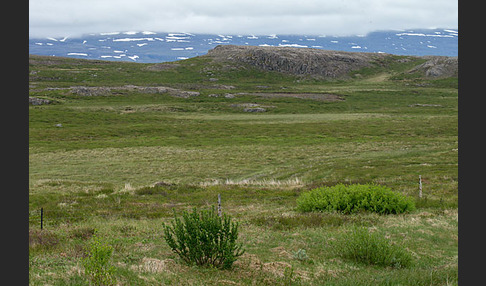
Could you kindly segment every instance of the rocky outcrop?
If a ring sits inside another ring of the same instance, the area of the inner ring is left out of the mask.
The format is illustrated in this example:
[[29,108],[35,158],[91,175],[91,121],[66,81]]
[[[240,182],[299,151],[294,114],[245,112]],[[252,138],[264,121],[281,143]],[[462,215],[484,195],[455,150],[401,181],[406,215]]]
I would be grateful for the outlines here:
[[76,95],[83,96],[98,96],[109,95],[110,93],[110,88],[106,87],[94,87],[78,86],[74,86],[76,87],[71,87],[71,93]]
[[195,91],[187,91],[168,87],[160,86],[146,86],[124,85],[126,86],[110,87],[96,87],[78,86],[74,86],[70,88],[70,92],[75,95],[84,96],[101,96],[110,95],[119,91],[135,91],[145,93],[159,93],[161,94],[166,93],[169,95],[176,97],[187,98],[200,95],[200,93]]
[[30,97],[29,95],[29,104],[32,105],[41,105],[50,104],[51,102],[50,100],[34,97]]
[[207,56],[212,58],[217,61],[226,61],[235,63],[246,64],[268,71],[274,71],[296,75],[311,75],[329,78],[339,78],[347,76],[349,72],[369,66],[374,62],[384,59],[387,55],[386,54],[364,53],[358,53],[317,49],[282,47],[267,47],[245,46],[219,45],[208,52]]
[[422,73],[426,77],[434,78],[443,77],[458,77],[458,57],[433,56],[424,56],[423,58],[428,60],[424,63],[415,67],[410,71],[411,73],[418,72]]
[[410,56],[406,58],[393,56],[389,54],[381,53],[349,52],[306,48],[278,47],[237,46],[231,45],[220,45],[209,51],[206,56],[217,62],[223,62],[233,69],[239,65],[250,65],[266,71],[275,71],[289,74],[331,79],[344,79],[350,77],[350,72],[359,70],[365,67],[378,66],[386,66],[392,63],[404,63],[408,62],[413,58],[417,59],[422,58],[428,61],[411,69],[410,73],[421,72],[426,77],[442,77],[457,76],[458,72],[458,57],[433,56],[415,57]]

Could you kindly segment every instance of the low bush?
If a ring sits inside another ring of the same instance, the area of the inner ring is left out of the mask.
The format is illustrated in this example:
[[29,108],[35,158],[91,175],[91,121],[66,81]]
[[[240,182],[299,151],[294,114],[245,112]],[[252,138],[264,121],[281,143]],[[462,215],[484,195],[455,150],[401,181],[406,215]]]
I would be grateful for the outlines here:
[[342,258],[366,264],[397,268],[410,267],[413,263],[413,259],[411,255],[403,246],[393,243],[387,239],[382,234],[375,232],[369,232],[367,228],[361,227],[354,227],[351,231],[342,235],[336,240],[331,243],[332,249],[334,253]]
[[182,220],[178,218],[174,210],[174,221],[169,225],[164,225],[164,238],[172,250],[183,260],[189,264],[194,264],[202,266],[213,266],[217,268],[226,269],[230,268],[237,258],[243,254],[242,244],[237,243],[239,224],[231,221],[231,217],[224,213],[220,218],[213,207],[213,209],[198,211],[195,207],[192,213],[184,211],[182,215]]
[[85,271],[85,273],[93,285],[115,285],[115,281],[114,274],[115,269],[110,262],[113,251],[113,247],[109,245],[104,244],[98,236],[94,235],[89,243],[88,248],[87,255],[82,261]]
[[381,214],[396,214],[414,210],[415,207],[413,199],[392,191],[392,190],[384,186],[369,184],[359,184],[349,185],[339,184],[334,186],[317,188],[300,195],[297,200],[297,209],[304,212],[319,211],[336,211],[344,213],[353,213],[361,211],[369,211]]

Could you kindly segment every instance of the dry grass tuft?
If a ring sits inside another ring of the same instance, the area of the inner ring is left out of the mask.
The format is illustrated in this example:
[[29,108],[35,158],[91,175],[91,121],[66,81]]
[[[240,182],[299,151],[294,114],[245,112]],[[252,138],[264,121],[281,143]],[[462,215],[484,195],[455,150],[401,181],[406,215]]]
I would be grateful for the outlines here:
[[178,272],[177,270],[182,266],[178,265],[173,259],[158,260],[160,259],[144,257],[139,265],[133,265],[131,268],[134,270],[143,271],[141,272],[161,273],[165,272],[166,273],[171,273]]
[[58,244],[59,242],[59,236],[54,233],[50,231],[46,230],[29,230],[29,247],[33,248],[40,247],[52,247]]
[[250,179],[236,180],[227,179],[225,180],[215,180],[203,182],[199,183],[202,187],[223,185],[230,186],[246,186],[269,187],[291,188],[296,188],[303,187],[305,184],[301,179],[297,178],[290,178],[292,179],[282,180],[269,179],[257,180]]

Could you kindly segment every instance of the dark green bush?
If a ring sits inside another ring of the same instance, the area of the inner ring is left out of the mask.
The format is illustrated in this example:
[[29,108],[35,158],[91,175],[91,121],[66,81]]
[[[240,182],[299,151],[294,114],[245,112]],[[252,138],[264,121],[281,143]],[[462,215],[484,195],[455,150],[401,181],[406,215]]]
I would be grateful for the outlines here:
[[399,268],[408,267],[413,264],[413,259],[411,255],[403,246],[393,243],[384,237],[384,235],[376,232],[369,232],[367,228],[361,227],[354,227],[351,231],[342,235],[336,240],[331,243],[332,249],[334,253],[342,258],[370,265]]
[[352,213],[360,211],[369,211],[381,214],[396,214],[414,210],[415,207],[413,199],[392,191],[392,190],[384,186],[369,184],[359,184],[349,185],[339,184],[331,187],[321,187],[302,194],[297,200],[297,209],[304,212],[317,211],[336,211],[344,213]]
[[178,217],[174,210],[174,221],[169,225],[164,225],[164,238],[172,250],[183,260],[189,264],[194,264],[202,266],[212,266],[223,269],[229,269],[237,258],[243,254],[242,244],[238,244],[236,241],[238,237],[238,228],[239,224],[231,221],[231,217],[225,214],[219,217],[213,208],[209,210],[198,211],[195,207],[192,213],[184,211],[182,215],[182,220]]

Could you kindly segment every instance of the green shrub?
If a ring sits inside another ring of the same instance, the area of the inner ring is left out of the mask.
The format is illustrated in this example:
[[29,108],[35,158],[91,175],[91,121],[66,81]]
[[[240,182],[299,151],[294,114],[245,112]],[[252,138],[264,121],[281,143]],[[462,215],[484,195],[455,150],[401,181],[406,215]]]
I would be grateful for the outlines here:
[[198,211],[195,207],[192,213],[184,211],[182,215],[182,220],[176,216],[174,210],[174,221],[169,225],[164,225],[164,238],[172,250],[183,260],[189,264],[194,264],[204,266],[213,266],[219,268],[226,269],[230,268],[237,257],[242,255],[244,251],[241,244],[237,244],[238,232],[238,228],[239,224],[231,221],[231,217],[225,214],[221,217],[218,216],[213,207],[211,210],[206,210]]
[[382,234],[374,232],[369,232],[367,228],[361,227],[354,227],[350,233],[346,233],[331,243],[334,253],[339,256],[346,259],[371,265],[375,265],[387,267],[388,266],[397,268],[408,267],[412,265],[413,259],[410,253],[406,251],[406,249],[400,245],[394,244],[383,236]]
[[396,214],[414,210],[415,207],[413,199],[392,191],[392,190],[384,186],[369,184],[359,184],[349,185],[339,184],[331,187],[321,187],[301,194],[297,200],[297,209],[304,212],[317,211],[336,211],[344,213],[352,213],[360,211],[369,211],[381,214]]
[[96,235],[92,237],[92,238],[88,245],[87,257],[86,257],[81,261],[85,269],[85,273],[88,277],[91,282],[95,285],[115,285],[114,273],[115,269],[110,263],[111,256],[113,252],[113,247],[105,244]]

